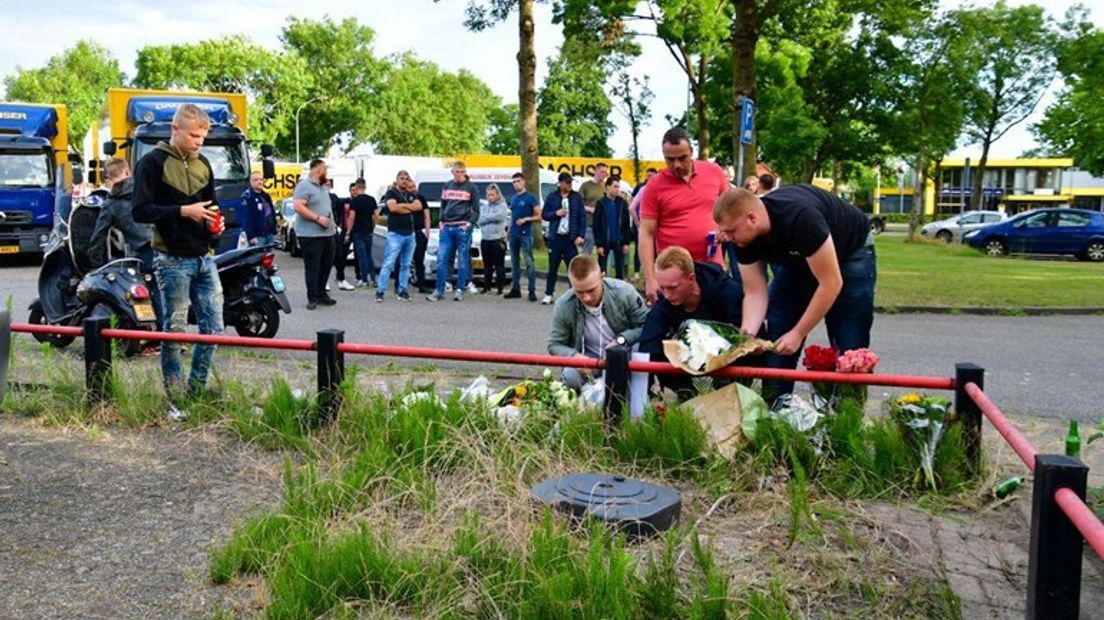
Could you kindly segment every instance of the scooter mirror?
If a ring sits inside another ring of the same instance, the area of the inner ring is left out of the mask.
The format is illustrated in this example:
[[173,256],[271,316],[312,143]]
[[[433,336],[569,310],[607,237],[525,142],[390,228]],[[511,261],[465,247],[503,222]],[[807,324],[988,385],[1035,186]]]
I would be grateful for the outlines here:
[[105,155],[110,157],[115,155],[117,151],[117,146],[114,141],[107,141],[103,143],[103,151]]
[[263,175],[264,179],[274,179],[276,175],[275,172],[275,164],[269,159],[265,159],[262,161]]

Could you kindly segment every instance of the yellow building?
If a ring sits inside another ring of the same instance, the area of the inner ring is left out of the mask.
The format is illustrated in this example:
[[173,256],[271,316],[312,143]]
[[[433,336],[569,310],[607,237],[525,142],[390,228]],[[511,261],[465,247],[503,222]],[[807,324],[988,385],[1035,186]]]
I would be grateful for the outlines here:
[[[1019,158],[1015,159],[993,159],[988,162],[982,180],[982,209],[1002,210],[1009,214],[1040,207],[1053,206],[1077,207],[1101,210],[1104,199],[1104,179],[1094,177],[1073,167],[1074,161],[1069,158]],[[968,168],[964,159],[945,159],[939,163],[936,181],[928,181],[925,191],[925,216],[956,213],[969,209],[974,176],[977,172],[976,161]],[[906,172],[903,188],[893,185],[893,176],[883,177],[876,202],[880,213],[910,212],[915,189]]]

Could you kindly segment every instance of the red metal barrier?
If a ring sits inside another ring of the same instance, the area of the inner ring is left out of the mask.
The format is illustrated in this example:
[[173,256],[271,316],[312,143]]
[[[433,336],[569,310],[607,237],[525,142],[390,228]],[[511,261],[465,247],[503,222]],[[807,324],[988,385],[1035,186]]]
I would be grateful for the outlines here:
[[[797,381],[889,386],[923,389],[953,390],[955,386],[954,379],[946,377],[931,377],[899,375],[808,371],[754,367],[730,366],[711,373],[711,376],[733,378],[758,378]],[[685,374],[682,370],[668,363],[630,361],[629,366],[630,371],[647,372],[654,374]]]
[[515,364],[521,365],[565,367],[588,369],[599,369],[605,367],[605,363],[600,360],[589,358],[563,357],[547,355],[484,351],[474,351],[402,346],[378,345],[351,343],[344,343],[338,346],[338,352],[345,353],[367,355],[416,358]]
[[83,328],[74,326],[65,326],[43,325],[23,323],[11,323],[11,332],[16,333],[41,334],[64,336],[79,337],[83,336]]
[[233,336],[225,335],[208,335],[185,332],[153,332],[140,330],[106,329],[101,332],[104,337],[116,339],[189,343],[234,346],[253,348],[310,351],[315,349],[315,342],[307,340],[275,339]]
[[1035,472],[1035,459],[1037,451],[1031,444],[1005,416],[1000,410],[976,384],[970,383],[965,386],[967,392],[984,414],[1012,448],[1030,471]]
[[1100,558],[1104,561],[1104,524],[1072,490],[1067,488],[1062,488],[1055,492],[1054,499],[1059,506]]

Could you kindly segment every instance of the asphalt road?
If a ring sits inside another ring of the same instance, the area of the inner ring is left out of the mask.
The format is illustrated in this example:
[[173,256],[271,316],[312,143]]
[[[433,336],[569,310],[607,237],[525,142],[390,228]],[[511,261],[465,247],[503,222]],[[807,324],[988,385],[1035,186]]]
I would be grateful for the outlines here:
[[[994,317],[939,315],[877,315],[874,326],[873,349],[882,357],[879,372],[950,376],[956,362],[975,362],[987,370],[987,390],[1006,411],[1020,414],[1096,421],[1104,417],[1104,385],[1101,360],[1104,353],[1104,317],[1090,316],[1021,317]],[[390,291],[384,303],[373,303],[371,290],[332,291],[338,306],[307,311],[301,261],[280,252],[277,261],[286,282],[293,309],[292,315],[283,315],[279,338],[312,338],[318,329],[344,328],[347,341],[463,349],[543,353],[552,308],[523,300],[503,300],[496,296],[468,295],[463,302],[445,301],[432,303],[417,295],[410,303],[399,302]],[[26,320],[26,308],[36,295],[38,265],[8,260],[0,262],[0,298],[12,297],[16,321]],[[809,342],[826,344],[827,337],[819,328]],[[561,282],[556,292],[566,290]]]

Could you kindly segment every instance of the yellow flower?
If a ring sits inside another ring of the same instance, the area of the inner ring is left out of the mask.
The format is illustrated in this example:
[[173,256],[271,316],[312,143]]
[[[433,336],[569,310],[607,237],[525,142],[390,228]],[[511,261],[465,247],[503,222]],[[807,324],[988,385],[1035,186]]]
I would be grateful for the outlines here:
[[899,397],[896,402],[900,405],[919,404],[922,400],[922,396],[917,393],[909,393]]
[[525,396],[528,392],[527,387],[523,385],[519,385],[515,390],[515,395],[520,398]]

